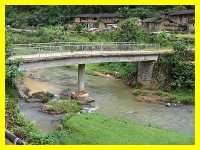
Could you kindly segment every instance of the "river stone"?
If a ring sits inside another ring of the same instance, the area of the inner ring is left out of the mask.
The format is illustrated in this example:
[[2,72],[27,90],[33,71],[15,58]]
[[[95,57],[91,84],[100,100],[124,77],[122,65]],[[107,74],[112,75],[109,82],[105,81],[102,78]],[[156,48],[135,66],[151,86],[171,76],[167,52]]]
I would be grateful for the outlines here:
[[88,102],[89,93],[85,91],[76,91],[71,93],[71,98],[76,100],[80,102],[80,104],[87,104]]
[[167,104],[164,106],[169,107],[171,106],[171,103],[165,103]]
[[54,94],[50,93],[51,92],[39,91],[41,92],[32,93],[32,95],[30,97],[30,102],[31,100],[40,101],[44,103],[47,102],[54,97]]
[[19,95],[22,99],[27,100],[28,100],[28,99],[30,95],[30,89],[26,87],[25,86],[21,80],[19,79],[17,80],[15,80],[15,85],[17,89]]

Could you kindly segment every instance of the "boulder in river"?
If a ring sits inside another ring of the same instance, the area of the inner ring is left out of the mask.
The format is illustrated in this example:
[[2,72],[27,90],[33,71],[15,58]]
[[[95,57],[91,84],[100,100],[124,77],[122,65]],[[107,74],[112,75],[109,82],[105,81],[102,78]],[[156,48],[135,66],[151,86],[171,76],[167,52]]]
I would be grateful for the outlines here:
[[44,103],[48,102],[48,101],[54,97],[54,94],[50,93],[51,92],[39,91],[41,92],[32,93],[31,97],[30,95],[30,100],[43,102]]
[[81,105],[82,104],[87,104],[88,102],[89,93],[85,91],[76,91],[71,93],[71,98],[79,101]]

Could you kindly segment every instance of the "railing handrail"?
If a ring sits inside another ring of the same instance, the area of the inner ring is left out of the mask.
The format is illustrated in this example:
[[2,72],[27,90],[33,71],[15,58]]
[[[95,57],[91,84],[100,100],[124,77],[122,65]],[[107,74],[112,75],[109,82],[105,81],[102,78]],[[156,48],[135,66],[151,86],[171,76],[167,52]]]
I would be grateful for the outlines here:
[[[23,45],[21,46],[26,45],[40,45],[55,44],[87,44],[85,43],[90,44],[140,44],[142,43],[134,42],[52,42],[48,43],[32,43],[18,44],[12,44],[18,46],[19,45]],[[148,43],[144,43],[142,44],[146,44]]]
[[29,54],[34,54],[49,53],[58,52],[58,53],[63,52],[70,51],[68,52],[81,51],[126,51],[131,50],[135,51],[146,50],[154,50],[152,49],[158,50],[160,49],[160,45],[159,44],[151,43],[147,43],[127,42],[54,42],[52,43],[44,43],[20,44],[14,44],[12,48],[13,50],[13,55],[24,54],[28,55]]

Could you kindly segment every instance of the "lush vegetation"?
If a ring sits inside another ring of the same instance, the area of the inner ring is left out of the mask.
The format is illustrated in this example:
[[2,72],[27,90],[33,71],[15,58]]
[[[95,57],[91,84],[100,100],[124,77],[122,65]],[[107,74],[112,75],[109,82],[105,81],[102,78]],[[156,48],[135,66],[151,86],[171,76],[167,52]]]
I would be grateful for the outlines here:
[[133,5],[127,6],[115,6],[117,5],[111,6],[106,6],[102,5],[94,6],[96,5],[90,6],[82,6],[84,5],[76,6],[64,6],[60,5],[62,6],[7,6],[6,9],[6,24],[16,28],[34,28],[38,26],[61,25],[65,26],[67,23],[71,23],[74,18],[75,15],[82,13],[106,13],[121,12],[124,16],[128,18],[131,17],[135,17],[143,19],[145,18],[159,15],[161,13],[165,13],[180,10],[193,8],[194,7],[189,5],[185,6],[174,6],[170,5],[158,6],[150,6],[152,5],[146,6]]
[[173,54],[169,57],[166,58],[163,63],[167,63],[169,65],[171,80],[172,78],[171,86],[173,89],[180,88],[187,88],[194,89],[195,83],[195,77],[194,64],[192,63],[191,62],[193,58],[191,50],[190,50],[184,42],[180,41],[178,41],[173,45],[174,49],[174,54]]
[[42,144],[49,143],[53,143],[53,139],[52,139],[45,134],[40,131],[34,124],[29,121],[25,120],[23,116],[20,112],[18,104],[18,96],[15,88],[11,86],[9,87],[7,87],[6,92],[6,126],[11,132],[15,133],[15,135],[29,143],[36,144]]

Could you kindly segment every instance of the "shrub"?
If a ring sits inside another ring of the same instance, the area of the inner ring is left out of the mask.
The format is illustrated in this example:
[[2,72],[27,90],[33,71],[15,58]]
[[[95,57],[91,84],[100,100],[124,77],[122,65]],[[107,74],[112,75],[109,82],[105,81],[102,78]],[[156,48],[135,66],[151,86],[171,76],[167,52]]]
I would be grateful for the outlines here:
[[120,23],[120,24],[116,32],[113,36],[115,36],[112,38],[116,41],[123,42],[141,42],[145,40],[146,35],[142,27],[140,27],[139,22],[140,21],[136,18],[131,18],[127,19]]
[[6,81],[6,86],[10,84],[11,85],[13,85],[13,82],[15,78],[19,75],[21,75],[21,71],[18,69],[20,68],[18,68],[21,63],[21,62],[20,58],[19,60],[8,60],[8,57],[12,56],[13,53],[12,48],[12,40],[13,42],[12,33],[10,32],[6,32],[6,75],[5,79]]
[[175,53],[167,60],[167,62],[170,66],[170,75],[172,79],[171,85],[173,89],[180,88],[190,88],[194,89],[195,83],[195,73],[194,66],[192,63],[188,62],[188,57],[190,54],[191,53],[189,49],[188,51],[187,44],[186,46],[184,42],[179,41],[175,43],[173,45]]
[[46,103],[48,104],[45,104],[43,108],[46,109],[44,110],[48,112],[63,113],[74,113],[80,111],[81,107],[78,103],[79,102],[77,102],[73,100],[60,100],[58,101],[50,101]]

